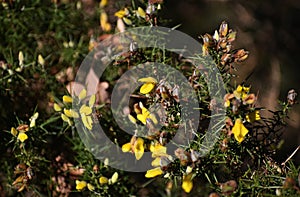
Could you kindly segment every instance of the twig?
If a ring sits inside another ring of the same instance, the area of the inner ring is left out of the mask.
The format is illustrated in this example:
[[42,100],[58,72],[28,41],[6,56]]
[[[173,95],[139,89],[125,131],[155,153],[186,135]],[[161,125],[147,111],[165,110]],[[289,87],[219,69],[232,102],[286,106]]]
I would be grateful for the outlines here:
[[285,165],[296,153],[300,148],[300,144],[294,151],[285,161],[286,162],[284,162],[280,165],[284,166],[285,166]]

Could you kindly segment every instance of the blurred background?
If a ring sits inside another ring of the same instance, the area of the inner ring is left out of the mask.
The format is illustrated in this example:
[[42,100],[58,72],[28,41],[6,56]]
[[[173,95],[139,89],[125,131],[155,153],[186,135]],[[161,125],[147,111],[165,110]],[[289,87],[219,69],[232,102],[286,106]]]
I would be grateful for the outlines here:
[[[285,1],[277,0],[272,0],[263,1],[259,0],[243,1],[217,0],[181,0],[171,1],[165,0],[164,5],[163,18],[173,19],[171,23],[174,26],[181,24],[178,30],[186,33],[200,41],[199,36],[208,33],[213,34],[214,30],[218,28],[223,19],[228,22],[230,28],[237,31],[237,41],[234,43],[236,48],[244,48],[250,52],[250,56],[244,63],[236,68],[240,76],[236,79],[237,83],[241,82],[252,73],[246,84],[251,84],[251,90],[259,94],[258,101],[258,106],[265,107],[274,111],[278,105],[278,99],[285,100],[288,92],[292,88],[300,93],[300,79],[299,75],[300,67],[298,59],[299,57],[300,31],[300,0],[289,0]],[[284,138],[285,142],[279,156],[281,161],[285,160],[300,144],[300,104],[294,106],[290,114],[290,118],[288,127],[284,132]],[[292,158],[299,164],[300,162],[300,151]]]

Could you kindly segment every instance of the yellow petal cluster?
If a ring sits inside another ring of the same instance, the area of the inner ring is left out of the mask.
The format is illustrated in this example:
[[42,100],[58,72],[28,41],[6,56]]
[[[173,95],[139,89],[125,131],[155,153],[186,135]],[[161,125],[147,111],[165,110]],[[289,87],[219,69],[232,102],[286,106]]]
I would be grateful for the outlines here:
[[247,97],[247,95],[250,89],[250,87],[246,87],[239,85],[238,86],[234,92],[233,93],[236,98],[241,99],[245,99],[243,98]]
[[144,153],[144,140],[141,138],[136,138],[134,135],[131,140],[132,141],[123,145],[122,146],[122,151],[125,152],[133,152],[135,154],[136,160],[140,160],[142,157]]
[[156,167],[156,168],[148,170],[146,173],[145,177],[147,178],[151,178],[162,174],[164,173],[162,169],[161,170],[162,162],[162,158],[172,159],[170,155],[167,154],[167,150],[165,146],[164,146],[159,143],[155,143],[150,145],[150,150],[152,153],[152,157],[156,158],[151,162],[151,166]]
[[18,126],[17,129],[13,127],[11,129],[11,134],[16,137],[17,137],[17,139],[23,143],[24,141],[28,139],[28,135],[24,132],[27,132],[29,130],[29,126],[25,124],[22,124]]
[[140,107],[142,111],[142,113],[141,114],[137,114],[137,119],[143,123],[145,126],[147,122],[147,119],[149,119],[155,124],[159,123],[158,122],[154,114],[151,114],[142,104]]

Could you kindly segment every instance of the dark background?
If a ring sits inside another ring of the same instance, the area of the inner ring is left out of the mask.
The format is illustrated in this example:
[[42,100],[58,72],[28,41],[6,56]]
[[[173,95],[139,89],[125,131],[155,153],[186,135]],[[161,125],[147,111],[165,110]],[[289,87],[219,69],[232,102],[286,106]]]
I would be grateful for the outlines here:
[[[253,72],[248,81],[252,91],[259,94],[258,105],[270,109],[275,110],[278,105],[278,99],[285,100],[288,91],[292,88],[300,92],[299,62],[300,30],[300,0],[271,0],[263,1],[259,0],[243,1],[215,0],[165,0],[164,5],[163,14],[165,18],[173,19],[171,23],[174,26],[181,24],[178,30],[188,34],[196,39],[200,41],[199,36],[208,33],[213,34],[214,30],[218,28],[223,19],[229,23],[229,27],[238,32],[237,36],[237,40],[234,44],[234,48],[244,48],[250,51],[250,57],[242,64],[236,67],[240,76],[236,79],[237,83],[242,82],[249,74]],[[284,132],[285,143],[279,155],[282,161],[286,159],[300,144],[300,105],[294,106],[290,114],[289,126]],[[300,162],[300,150],[293,159],[299,164]]]

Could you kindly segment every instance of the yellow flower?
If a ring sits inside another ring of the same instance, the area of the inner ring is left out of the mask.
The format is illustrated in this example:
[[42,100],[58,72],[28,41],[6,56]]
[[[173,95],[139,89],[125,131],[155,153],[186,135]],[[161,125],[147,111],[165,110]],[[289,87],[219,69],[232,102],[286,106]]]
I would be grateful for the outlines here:
[[75,110],[71,109],[64,109],[64,114],[69,117],[74,118],[79,118],[79,115]]
[[17,140],[18,139],[22,142],[23,142],[28,139],[28,137],[25,133],[21,132],[18,134]]
[[138,9],[136,13],[137,13],[137,15],[143,18],[147,17],[146,16],[146,14],[144,10],[140,7],[138,7]]
[[253,122],[257,120],[260,120],[261,119],[259,110],[254,110],[256,111],[251,112],[246,115],[246,119],[247,121],[252,123]]
[[87,94],[87,93],[86,89],[82,89],[82,90],[79,94],[78,98],[81,100],[85,98]]
[[151,144],[150,146],[150,150],[152,153],[152,157],[155,157],[168,156],[166,152],[166,150],[167,150],[165,146],[164,146],[159,143],[157,143],[154,145]]
[[105,7],[108,3],[108,0],[101,0],[100,5],[99,3],[100,8],[101,8]]
[[106,13],[103,11],[100,16],[100,25],[103,31],[107,32],[111,30],[111,25],[108,21],[108,17]]
[[145,177],[148,178],[152,178],[157,176],[163,174],[163,172],[160,167],[156,167],[158,168],[151,169],[146,172]]
[[41,54],[39,54],[38,57],[38,63],[43,66],[44,66],[45,62],[45,61]]
[[140,93],[145,94],[147,94],[152,91],[155,86],[156,83],[157,85],[157,80],[151,77],[146,77],[148,78],[142,78],[137,81],[145,83],[141,86],[140,91]]
[[118,173],[116,171],[112,176],[110,180],[109,178],[109,184],[113,184],[117,182],[118,177]]
[[101,185],[109,183],[108,182],[108,178],[107,178],[103,176],[102,175],[99,179],[99,182]]
[[53,105],[54,110],[58,112],[62,110],[62,108],[56,103],[54,103],[54,107]]
[[72,103],[73,100],[72,97],[65,95],[64,94],[63,98],[62,98],[64,103]]
[[243,124],[241,119],[236,119],[235,123],[232,129],[232,133],[233,133],[236,140],[240,143],[243,141],[246,135],[249,131],[248,130]]
[[147,119],[148,119],[152,120],[154,124],[157,124],[158,122],[155,116],[155,115],[152,114],[141,104],[142,113],[141,114],[137,114],[137,119],[141,121],[142,123],[146,125],[147,121]]
[[13,136],[17,136],[18,132],[13,126],[11,129],[11,133]]
[[123,145],[122,147],[122,151],[125,152],[133,152],[135,154],[136,160],[142,159],[140,158],[143,156],[144,152],[144,140],[141,138],[136,138],[136,136],[134,136],[132,137],[130,142]]
[[61,114],[61,117],[63,121],[68,122],[69,120],[69,119],[65,114]]
[[87,187],[90,191],[94,191],[95,189],[95,188],[92,184],[88,183],[87,186]]
[[144,140],[141,138],[137,138],[137,139],[134,143],[133,149],[136,159],[137,160],[141,159],[142,155],[143,157],[144,151]]
[[192,190],[193,186],[192,178],[193,174],[191,173],[187,175],[185,175],[183,176],[182,187],[183,190],[187,193],[188,193]]
[[84,181],[82,181],[76,180],[76,188],[77,190],[81,190],[85,188],[87,185],[88,184]]
[[128,14],[128,10],[126,9],[122,9],[124,10],[120,10],[114,14],[115,16],[119,18],[123,18],[124,16]]
[[30,126],[28,127],[35,127],[36,123],[36,119],[38,118],[39,114],[37,111],[29,120],[30,120]]

